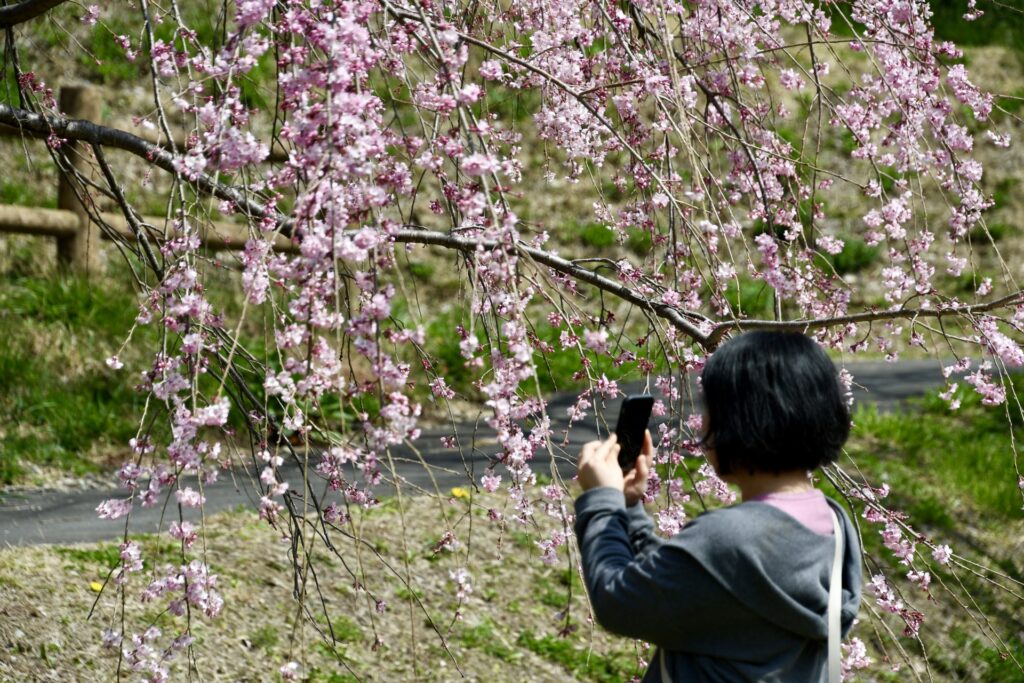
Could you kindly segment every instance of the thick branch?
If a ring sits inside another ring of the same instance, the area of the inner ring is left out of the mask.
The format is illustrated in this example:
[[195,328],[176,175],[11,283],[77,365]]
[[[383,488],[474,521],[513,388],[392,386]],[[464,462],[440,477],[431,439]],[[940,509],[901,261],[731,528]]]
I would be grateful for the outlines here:
[[762,320],[740,320],[723,322],[716,325],[707,337],[706,348],[713,348],[718,345],[727,333],[735,329],[746,331],[755,330],[766,330],[803,332],[854,323],[885,321],[897,319],[938,318],[950,316],[967,317],[1017,305],[1024,305],[1024,292],[1019,291],[995,300],[981,304],[967,305],[949,305],[939,308],[907,308],[888,310],[869,311],[841,316],[803,320],[782,321]]
[[[180,175],[175,166],[176,156],[161,147],[125,131],[104,126],[88,121],[32,112],[0,102],[0,123],[15,127],[30,134],[44,136],[55,135],[61,138],[83,141],[91,144],[121,149],[146,159],[158,167],[172,174]],[[222,183],[207,174],[199,174],[193,179],[181,177],[202,192],[233,203],[239,211],[253,218],[262,218],[269,212],[263,204],[246,196],[243,192]]]
[[[703,346],[707,338],[694,323],[687,319],[680,310],[661,303],[650,300],[624,285],[548,252],[521,244],[516,245],[518,251],[529,256],[533,260],[580,281],[586,282],[654,314],[666,320]],[[478,247],[493,249],[499,246],[497,242],[465,238],[446,233],[420,230],[401,230],[394,234],[396,242],[426,244],[447,247],[470,253],[476,251]]]
[[67,0],[26,0],[17,4],[0,8],[0,28],[5,28],[23,23],[43,14]]
[[[622,284],[598,274],[570,261],[538,249],[520,244],[516,248],[537,262],[580,281],[586,282],[635,305],[667,321],[692,339],[703,348],[710,351],[717,347],[731,330],[768,330],[802,332],[856,323],[920,318],[965,317],[1024,304],[1024,292],[1017,292],[989,302],[971,305],[949,305],[938,308],[906,308],[891,310],[868,311],[841,316],[801,320],[782,321],[766,320],[739,320],[725,321],[714,324],[709,333],[703,333],[694,318],[703,319],[703,317],[647,298]],[[408,229],[399,231],[393,235],[397,242],[436,245],[471,253],[479,247],[493,249],[500,245],[494,242],[461,237],[446,233]]]

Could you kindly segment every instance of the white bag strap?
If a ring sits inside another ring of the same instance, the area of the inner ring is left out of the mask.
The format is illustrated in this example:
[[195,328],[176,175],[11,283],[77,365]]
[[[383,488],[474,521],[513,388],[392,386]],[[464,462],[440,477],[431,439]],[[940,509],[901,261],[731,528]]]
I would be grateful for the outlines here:
[[841,683],[841,650],[840,646],[841,636],[842,570],[842,564],[843,552],[845,544],[842,526],[836,512],[832,510],[835,547],[829,590],[828,617],[828,683]]
[[667,669],[666,662],[665,652],[664,648],[659,648],[660,672],[660,683],[671,683],[671,677]]

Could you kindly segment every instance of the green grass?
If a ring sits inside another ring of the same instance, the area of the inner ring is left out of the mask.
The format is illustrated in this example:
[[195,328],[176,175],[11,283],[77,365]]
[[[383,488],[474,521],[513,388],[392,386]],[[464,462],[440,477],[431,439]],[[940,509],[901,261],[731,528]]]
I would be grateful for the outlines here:
[[[912,515],[912,521],[951,531],[968,515],[991,521],[1020,519],[1022,496],[1018,488],[1009,436],[1010,427],[1003,407],[984,407],[974,389],[961,383],[962,404],[958,411],[950,411],[945,401],[934,392],[912,404],[916,414],[880,413],[873,407],[860,407],[854,418],[854,438],[847,449],[856,464],[876,482],[886,481],[890,484],[896,503]],[[1013,428],[1017,441],[1024,437],[1021,421],[1017,415]],[[1024,378],[1017,376],[1011,381],[1018,393],[1024,392]]]
[[[956,553],[1018,581],[1024,580],[1019,562],[1006,545],[1021,521],[1022,496],[1018,489],[1005,406],[984,407],[975,393],[961,381],[962,406],[953,412],[936,391],[912,402],[906,412],[881,414],[872,406],[856,410],[853,431],[846,449],[853,462],[843,459],[840,464],[851,474],[860,475],[874,487],[888,483],[892,491],[884,503],[887,508],[907,514],[907,521],[914,530],[937,543],[951,545]],[[861,521],[863,545],[874,573],[879,568],[902,589],[911,606],[926,613],[921,635],[929,651],[929,663],[936,680],[969,680],[997,683],[1021,680],[1021,669],[996,645],[984,637],[964,613],[956,613],[955,599],[971,604],[972,611],[981,611],[990,628],[1004,637],[1016,661],[1024,661],[1021,645],[1011,635],[1019,629],[1019,603],[1015,597],[997,589],[982,575],[958,570],[932,562],[928,548],[919,544],[914,567],[927,569],[935,578],[931,591],[936,603],[901,580],[907,569],[882,543],[881,526]],[[1024,423],[1017,414],[1011,428],[1019,442]],[[1015,376],[1012,384],[1018,393],[1024,389],[1024,377]],[[870,628],[861,627],[859,637],[873,641]],[[902,643],[916,653],[917,647],[905,639]],[[957,592],[956,599],[948,594],[942,584]],[[901,675],[878,680],[905,680]],[[881,666],[871,672],[887,675]],[[825,492],[835,496],[826,483]],[[867,621],[863,607],[860,618]]]
[[336,640],[342,643],[351,643],[361,641],[365,639],[365,634],[356,622],[349,618],[343,615],[334,615],[331,619],[331,628]]
[[551,345],[554,350],[550,352],[542,351],[535,352],[535,362],[537,367],[538,377],[542,389],[549,391],[565,390],[570,387],[582,384],[583,380],[574,378],[581,369],[580,352],[574,347],[563,349],[560,342],[560,336],[561,330],[542,322],[535,327],[534,332],[541,341]]
[[[956,293],[968,295],[975,293],[977,289],[986,277],[991,277],[994,282],[999,282],[998,273],[986,272],[979,272],[972,270],[968,270],[955,277],[946,275],[943,279],[947,286],[947,291],[951,290]],[[984,238],[985,244],[988,238]]]
[[[1022,675],[1020,670],[1011,658],[1004,658],[1001,652],[979,637],[977,633],[964,628],[958,625],[949,630],[949,636],[960,656],[955,656],[947,652],[937,652],[931,662],[933,673],[941,676],[941,680],[980,680],[989,683],[1002,683],[1010,681],[1020,681]],[[1011,640],[1007,644],[1016,661],[1024,661],[1024,646]]]
[[419,601],[423,599],[425,595],[422,590],[416,589],[410,590],[407,588],[401,587],[396,590],[395,594],[401,601],[410,601],[414,600]]
[[[126,10],[121,12],[103,12],[98,22],[81,41],[87,50],[82,50],[62,35],[52,39],[53,47],[57,49],[59,43],[64,44],[77,55],[79,76],[93,82],[111,86],[140,81],[147,77],[149,66],[143,38],[141,12]],[[216,54],[221,43],[219,4],[203,0],[182,4],[182,16],[189,29],[196,33],[196,41]],[[248,83],[242,81],[242,93],[249,105],[263,100],[253,98],[253,87],[263,81],[265,65],[261,58],[260,65],[254,68]],[[174,21],[165,21],[154,26],[154,38],[168,43],[173,39]],[[129,38],[132,50],[139,53],[131,62],[116,39],[122,35]]]
[[350,674],[346,673],[323,671],[318,668],[314,667],[309,672],[305,680],[309,683],[358,683],[360,679]]
[[505,538],[509,539],[513,545],[521,550],[528,551],[536,551],[536,545],[533,537],[527,533],[513,529],[505,534]]
[[[1007,0],[1003,2],[978,2],[978,8],[984,11],[984,16],[971,22],[962,19],[967,10],[967,0],[928,3],[933,14],[932,21],[938,40],[951,40],[959,46],[986,45],[1002,45],[1024,54],[1024,4],[1019,0]],[[851,15],[851,2],[840,2],[829,6],[827,10],[833,18],[832,31],[838,36],[853,36],[844,18]],[[856,22],[851,22],[862,36],[864,27]]]
[[512,662],[521,658],[521,654],[514,648],[507,645],[501,641],[497,632],[499,628],[492,619],[485,617],[480,623],[474,626],[467,626],[462,628],[457,637],[459,641],[464,647],[481,651],[490,656],[505,662]]
[[863,271],[878,261],[881,251],[879,247],[868,246],[862,239],[850,236],[845,238],[843,250],[838,254],[831,256],[831,262],[837,273],[841,275]]
[[554,581],[544,577],[537,577],[535,593],[540,603],[548,607],[560,610],[566,608],[571,596],[585,594],[585,589],[577,573],[564,568],[556,576]]
[[407,267],[409,272],[414,279],[423,282],[428,282],[434,275],[436,271],[436,267],[433,263],[427,262],[414,262],[410,261]]
[[996,104],[1003,109],[1009,114],[1015,114],[1020,112],[1024,107],[1024,88],[1017,88],[1011,93],[1009,97],[1005,94],[996,97]]
[[773,309],[773,300],[774,290],[766,283],[742,274],[738,276],[738,282],[734,279],[729,282],[725,291],[725,297],[734,312],[753,318],[771,317]]
[[122,326],[126,330],[130,327],[136,313],[135,297],[122,290],[99,291],[95,283],[79,278],[32,279],[26,278],[8,278],[3,281],[4,289],[0,296],[5,314],[44,323],[59,323],[70,329],[85,328],[100,330],[105,327]]
[[529,631],[523,631],[517,638],[516,644],[542,657],[560,665],[573,675],[582,680],[610,683],[629,679],[636,671],[635,661],[623,656],[604,656],[587,648],[585,644],[579,643],[572,636],[564,638],[547,635],[538,637]]
[[953,41],[961,46],[978,45],[1003,45],[1024,54],[1024,3],[1019,0],[1004,0],[1000,2],[978,2],[978,8],[984,10],[984,15],[971,23],[963,19],[967,4],[965,0],[930,3],[933,14],[932,22],[940,39]]
[[650,253],[653,247],[653,238],[650,232],[640,229],[632,228],[628,230],[628,235],[626,241],[626,245],[628,249],[638,256],[645,257]]
[[[116,40],[119,35],[125,35],[132,41],[132,50],[139,50],[139,37],[126,26],[118,24],[110,26],[98,23],[92,29],[87,42],[89,52],[82,52],[78,55],[79,67],[92,81],[108,85],[140,80],[144,74],[145,60],[138,58],[133,62],[125,58],[125,52]],[[125,33],[114,33],[124,28]]]
[[6,330],[5,344],[0,345],[0,404],[0,428],[5,436],[0,441],[0,483],[11,483],[21,472],[25,462],[59,466],[77,474],[96,469],[83,455],[96,446],[124,446],[135,433],[143,397],[134,391],[130,374],[109,370],[102,360],[116,352],[133,321],[137,305],[130,289],[101,289],[84,279],[66,278],[37,279],[14,276],[0,279],[0,322]]
[[991,194],[996,206],[1001,207],[1011,203],[1013,198],[1020,195],[1018,190],[1020,183],[1016,178],[1009,177],[1005,177],[997,180],[992,187],[987,189]]
[[461,324],[468,329],[469,321],[456,306],[447,310],[437,310],[426,324],[426,345],[431,351],[432,371],[445,378],[448,384],[460,391],[468,389],[472,380],[472,374],[465,366],[465,359],[462,358],[459,345],[460,339],[453,331],[457,325]]
[[519,123],[525,121],[531,117],[539,110],[541,103],[541,95],[536,89],[527,90],[511,89],[501,86],[492,85],[486,89],[483,110],[489,113],[497,113],[502,120]]
[[983,248],[990,244],[990,239],[994,242],[1000,242],[1009,235],[1013,234],[1017,228],[1005,222],[992,222],[986,226],[978,225],[970,231],[969,236],[972,246],[981,247]]
[[253,648],[263,649],[269,652],[278,644],[279,640],[277,629],[270,625],[264,625],[255,631],[250,638],[251,644]]
[[[453,333],[458,324],[469,330],[469,318],[460,307],[454,306],[446,310],[435,310],[435,314],[425,324],[425,347],[430,355],[432,373],[445,378],[448,385],[461,395],[472,398],[478,394],[473,384],[477,372],[467,369],[459,347],[460,337]],[[534,360],[540,385],[543,391],[561,391],[581,386],[585,380],[575,376],[581,369],[580,352],[575,346],[563,350],[560,340],[561,329],[550,326],[540,314],[530,317],[536,322],[529,330],[536,340],[550,346],[552,350],[535,349]],[[594,362],[592,370],[597,376],[605,373],[611,380],[636,375],[636,363],[627,363],[615,368],[604,358],[596,359],[588,352]],[[643,356],[646,350],[637,347],[634,339],[627,335],[621,339],[622,348]],[[482,345],[487,342],[478,320],[475,332]],[[534,382],[530,378],[525,388],[532,389]],[[396,314],[406,322],[404,314]],[[659,367],[663,362],[655,360]]]
[[[120,356],[126,367],[118,372],[107,367],[104,360],[119,351],[133,325],[139,307],[124,263],[115,261],[108,265],[106,274],[90,279],[58,275],[32,267],[33,254],[18,252],[0,280],[0,322],[6,333],[0,349],[0,459],[0,484],[11,484],[31,470],[27,464],[58,467],[76,475],[96,471],[103,461],[116,462],[127,449],[128,440],[137,434],[146,395],[135,390],[140,371],[148,367],[159,342],[160,326],[137,327],[129,344]],[[210,301],[234,328],[241,311],[241,296],[235,274],[206,266]],[[242,344],[260,361],[268,360],[273,368],[275,359],[267,355],[261,311],[250,308],[241,330]],[[355,407],[342,407],[336,394],[310,413],[339,424],[357,409],[376,411],[370,396]],[[151,403],[146,427],[158,443],[168,431],[162,403]],[[236,354],[237,367],[255,395],[262,395],[263,373]],[[200,377],[200,392],[205,396],[212,395],[220,381],[210,373]],[[233,409],[229,424],[238,431],[245,429],[243,411]],[[170,350],[178,343],[172,335]]]
[[843,235],[844,247],[838,254],[833,255],[822,252],[816,256],[817,265],[828,270],[830,266],[840,276],[851,273],[858,273],[868,268],[878,261],[881,253],[881,247],[869,247],[861,238],[850,235]]
[[120,564],[120,551],[117,545],[110,545],[104,545],[94,548],[55,547],[55,552],[71,561],[83,565],[95,565],[108,570]]
[[570,228],[585,245],[599,249],[612,247],[616,241],[615,233],[608,227],[598,223],[591,222],[579,225]]
[[55,190],[48,195],[40,192],[26,183],[2,178],[0,182],[0,204],[30,207],[56,208],[56,194]]

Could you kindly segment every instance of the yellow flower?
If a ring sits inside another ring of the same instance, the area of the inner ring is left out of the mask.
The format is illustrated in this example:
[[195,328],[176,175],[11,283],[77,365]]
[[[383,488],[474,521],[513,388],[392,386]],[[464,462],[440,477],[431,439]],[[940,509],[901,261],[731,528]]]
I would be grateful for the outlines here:
[[467,499],[471,497],[470,492],[466,488],[462,487],[453,487],[451,490],[451,495],[456,498],[463,498]]
[[92,581],[89,585],[90,589],[94,592],[100,592],[104,586],[100,582],[96,581]]

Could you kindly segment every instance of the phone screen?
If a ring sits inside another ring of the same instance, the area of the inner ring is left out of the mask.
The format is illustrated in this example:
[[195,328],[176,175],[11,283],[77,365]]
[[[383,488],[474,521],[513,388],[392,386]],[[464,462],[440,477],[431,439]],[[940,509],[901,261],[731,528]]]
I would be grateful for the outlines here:
[[648,425],[653,405],[653,397],[646,395],[634,395],[626,397],[621,406],[615,432],[620,449],[618,459],[620,466],[625,472],[632,469],[643,445],[644,435]]

